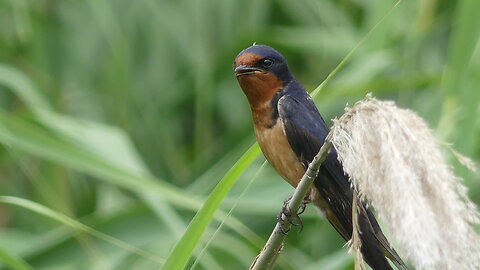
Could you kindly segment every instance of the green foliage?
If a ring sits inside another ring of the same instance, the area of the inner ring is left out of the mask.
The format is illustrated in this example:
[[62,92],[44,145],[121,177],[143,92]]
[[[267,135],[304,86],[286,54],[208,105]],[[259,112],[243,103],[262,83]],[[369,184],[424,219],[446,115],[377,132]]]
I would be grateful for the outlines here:
[[178,242],[162,268],[166,270],[183,269],[190,259],[192,251],[197,245],[201,237],[204,233],[212,218],[215,212],[235,182],[245,170],[259,154],[260,150],[259,146],[255,144],[249,149],[220,181],[213,191],[211,193],[201,209],[192,220],[189,226],[179,242]]
[[[317,104],[326,121],[341,114],[346,102],[353,103],[369,91],[382,98],[396,100],[401,106],[415,109],[428,121],[440,139],[453,143],[477,162],[480,158],[480,65],[478,0],[456,1],[443,0],[403,1],[393,11],[394,1],[340,1],[326,0],[226,1],[110,0],[62,1],[2,0],[0,6],[0,195],[4,196],[0,204],[0,269],[159,269],[163,264],[142,255],[149,254],[195,269],[246,269],[273,228],[276,214],[292,190],[269,166],[262,169],[263,159],[256,148],[246,152],[254,142],[249,107],[231,71],[232,61],[239,51],[255,42],[275,46],[286,56],[295,75],[311,90],[315,89],[354,47],[358,47],[316,95]],[[291,233],[277,269],[352,269],[351,258],[342,247],[343,241],[312,209],[304,214],[305,229],[301,234]],[[480,202],[479,174],[460,169],[458,173],[465,178],[473,201]]]

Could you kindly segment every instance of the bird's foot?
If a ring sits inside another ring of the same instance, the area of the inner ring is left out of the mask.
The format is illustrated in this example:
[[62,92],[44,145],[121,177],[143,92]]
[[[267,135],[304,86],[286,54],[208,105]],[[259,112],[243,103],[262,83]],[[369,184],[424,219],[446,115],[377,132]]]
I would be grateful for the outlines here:
[[301,232],[303,228],[303,224],[302,220],[299,215],[303,213],[306,209],[306,205],[311,202],[311,200],[308,195],[307,197],[305,197],[301,203],[299,208],[296,214],[292,214],[288,206],[291,199],[291,198],[288,199],[284,201],[284,203],[283,207],[281,211],[277,217],[277,220],[280,226],[281,230],[283,234],[287,234],[290,230],[289,225],[287,229],[284,221],[288,221],[289,224],[293,226],[298,226],[300,227],[299,232]]

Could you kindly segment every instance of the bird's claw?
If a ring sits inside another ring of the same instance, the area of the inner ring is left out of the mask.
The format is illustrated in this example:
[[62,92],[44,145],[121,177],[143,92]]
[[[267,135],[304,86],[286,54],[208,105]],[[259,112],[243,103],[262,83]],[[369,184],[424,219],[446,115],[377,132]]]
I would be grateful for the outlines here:
[[290,230],[290,228],[286,229],[285,226],[285,220],[289,222],[290,225],[294,226],[298,226],[300,227],[299,231],[300,233],[303,229],[303,224],[302,220],[299,215],[303,213],[306,209],[306,205],[311,202],[310,198],[307,196],[302,202],[296,214],[292,214],[289,209],[288,206],[291,199],[291,198],[288,199],[284,201],[284,203],[283,207],[281,211],[277,217],[277,220],[280,226],[282,234],[287,234]]

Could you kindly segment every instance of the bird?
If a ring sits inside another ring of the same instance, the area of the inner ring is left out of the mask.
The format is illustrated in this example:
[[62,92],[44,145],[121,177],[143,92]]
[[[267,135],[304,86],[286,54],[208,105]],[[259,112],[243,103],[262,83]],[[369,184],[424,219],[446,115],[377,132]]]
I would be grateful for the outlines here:
[[[236,78],[246,97],[251,109],[255,135],[258,143],[266,159],[279,174],[292,186],[296,187],[311,162],[325,141],[329,129],[309,94],[302,85],[291,73],[286,59],[277,51],[270,46],[254,44],[240,52],[234,60],[233,67]],[[333,146],[322,164],[309,192],[309,199],[323,214],[339,234],[348,242],[352,237],[352,201],[354,194],[354,188],[349,181],[349,176],[345,173],[341,164],[338,160],[336,151]],[[374,270],[388,270],[393,269],[387,259],[391,260],[399,270],[407,270],[406,265],[388,242],[372,212],[363,200],[359,207],[358,221],[361,244],[361,252],[366,263]]]

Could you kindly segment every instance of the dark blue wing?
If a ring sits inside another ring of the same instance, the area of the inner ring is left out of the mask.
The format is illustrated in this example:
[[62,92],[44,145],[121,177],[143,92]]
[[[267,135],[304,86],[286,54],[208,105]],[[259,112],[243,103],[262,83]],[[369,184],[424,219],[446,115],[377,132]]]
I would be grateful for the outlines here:
[[[299,159],[306,168],[322,146],[328,133],[328,128],[313,102],[306,92],[298,91],[291,94],[286,94],[279,99],[277,107],[279,115],[284,127],[284,131],[289,143]],[[336,150],[333,148],[320,168],[319,174],[314,183],[320,195],[327,204],[331,211],[330,217],[327,213],[327,218],[334,227],[342,236],[347,241],[351,239],[352,233],[352,208],[353,190],[347,176],[338,160]],[[366,260],[373,269],[391,269],[384,255],[389,257],[400,269],[408,269],[398,255],[390,246],[371,212],[363,202],[360,206],[359,224],[361,232],[362,252]]]
[[[278,108],[279,116],[283,124],[286,136],[289,143],[299,159],[306,168],[313,159],[323,144],[328,133],[328,129],[323,119],[308,95],[296,95],[295,97],[287,94],[282,97],[278,103]],[[332,224],[343,237],[347,240],[351,239],[352,222],[351,215],[352,199],[353,193],[349,181],[337,159],[336,151],[333,148],[320,168],[319,175],[314,183],[324,200],[328,202],[331,209],[338,222],[328,219]]]

